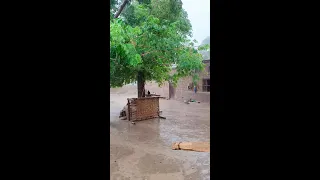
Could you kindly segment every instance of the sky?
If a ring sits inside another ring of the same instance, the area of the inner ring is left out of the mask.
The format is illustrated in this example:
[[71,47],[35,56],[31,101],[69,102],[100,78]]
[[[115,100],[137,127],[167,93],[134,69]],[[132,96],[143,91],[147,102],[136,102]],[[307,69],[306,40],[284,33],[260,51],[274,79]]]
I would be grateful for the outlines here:
[[191,39],[195,39],[198,41],[198,45],[208,36],[210,36],[210,0],[182,0],[183,6],[183,8],[187,11],[188,15],[188,17],[192,25],[193,34],[193,38]]

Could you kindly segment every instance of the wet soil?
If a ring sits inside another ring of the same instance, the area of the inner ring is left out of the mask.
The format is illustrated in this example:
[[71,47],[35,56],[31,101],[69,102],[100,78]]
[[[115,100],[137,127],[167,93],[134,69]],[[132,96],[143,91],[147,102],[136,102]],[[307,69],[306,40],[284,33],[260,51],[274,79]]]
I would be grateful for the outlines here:
[[126,103],[128,98],[137,96],[134,87],[125,87],[127,88],[111,89],[110,100],[110,160],[111,180],[189,180],[205,180],[210,179],[210,153],[204,152],[182,151],[176,151],[171,149],[171,143],[178,141],[192,142],[203,141],[210,141],[210,105],[207,103],[194,103],[186,104],[182,102],[173,100],[160,100],[160,108],[163,112],[162,115],[167,119],[154,119],[136,122],[134,125],[125,120],[119,120],[119,113]]

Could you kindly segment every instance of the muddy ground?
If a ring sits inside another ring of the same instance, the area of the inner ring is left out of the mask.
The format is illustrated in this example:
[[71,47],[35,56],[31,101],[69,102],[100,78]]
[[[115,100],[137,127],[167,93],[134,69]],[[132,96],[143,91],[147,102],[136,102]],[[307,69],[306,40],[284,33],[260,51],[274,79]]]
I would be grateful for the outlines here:
[[210,141],[210,105],[207,103],[196,103],[186,104],[182,102],[173,100],[160,100],[160,108],[163,112],[162,115],[167,119],[155,119],[135,122],[137,124],[132,124],[125,120],[120,120],[118,117],[120,111],[126,103],[126,98],[131,97],[136,97],[136,88],[133,86],[128,86],[124,88],[111,90],[110,99],[110,162],[111,180],[186,180],[190,179],[195,180],[205,180],[210,179],[210,154],[206,152],[178,151],[171,150],[171,143],[178,141]]

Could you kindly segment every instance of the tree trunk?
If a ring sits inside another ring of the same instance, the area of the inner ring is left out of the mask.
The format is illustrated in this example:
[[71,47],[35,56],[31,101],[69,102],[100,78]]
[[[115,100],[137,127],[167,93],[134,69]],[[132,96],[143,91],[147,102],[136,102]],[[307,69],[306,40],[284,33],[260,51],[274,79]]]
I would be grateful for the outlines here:
[[128,0],[124,0],[119,9],[116,13],[114,17],[115,18],[117,18],[121,13],[124,8],[128,2]]
[[138,98],[143,97],[145,97],[145,78],[143,73],[142,72],[138,72],[137,81],[138,94]]
[[173,85],[174,84],[169,81],[169,99],[173,99],[175,96],[175,89]]

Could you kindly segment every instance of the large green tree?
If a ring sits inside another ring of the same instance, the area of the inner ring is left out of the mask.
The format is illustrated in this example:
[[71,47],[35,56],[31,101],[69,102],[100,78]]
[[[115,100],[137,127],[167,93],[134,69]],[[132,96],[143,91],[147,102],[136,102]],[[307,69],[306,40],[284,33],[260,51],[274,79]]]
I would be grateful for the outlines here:
[[[110,12],[113,18],[110,19],[110,81],[112,87],[120,87],[125,84],[138,81],[138,97],[144,97],[144,86],[146,81],[154,80],[160,85],[166,81],[175,84],[180,77],[190,76],[194,77],[195,82],[197,79],[197,72],[203,69],[202,57],[198,51],[207,47],[194,48],[194,42],[189,40],[192,34],[190,22],[187,17],[187,13],[183,10],[181,0],[144,0],[134,1],[125,0],[121,2],[115,0],[110,3],[111,7]],[[176,63],[176,73],[171,74],[171,66]]]

